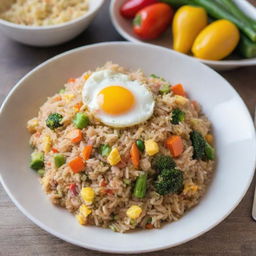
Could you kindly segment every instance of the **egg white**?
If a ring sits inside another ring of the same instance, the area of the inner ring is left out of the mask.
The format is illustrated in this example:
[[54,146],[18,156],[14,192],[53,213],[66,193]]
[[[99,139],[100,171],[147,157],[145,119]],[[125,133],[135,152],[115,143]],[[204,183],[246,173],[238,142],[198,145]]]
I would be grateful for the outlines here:
[[[90,112],[98,119],[103,123],[109,126],[114,127],[129,127],[141,123],[145,121],[151,117],[153,113],[155,104],[152,93],[144,86],[138,81],[134,81],[130,80],[128,76],[124,74],[114,72],[110,70],[101,70],[93,73],[87,80],[84,85],[82,92],[82,96],[84,104],[86,104]],[[119,86],[123,87],[127,89],[133,94],[135,101],[133,108],[127,112],[119,115],[111,115],[106,113],[100,108],[97,97],[100,91],[109,86]]]

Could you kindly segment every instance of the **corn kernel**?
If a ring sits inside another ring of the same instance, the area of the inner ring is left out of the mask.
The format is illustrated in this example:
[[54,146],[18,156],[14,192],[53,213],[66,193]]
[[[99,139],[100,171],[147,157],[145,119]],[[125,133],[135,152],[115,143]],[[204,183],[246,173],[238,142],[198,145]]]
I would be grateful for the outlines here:
[[83,80],[87,80],[90,76],[90,74],[85,74],[83,78],[85,79]]
[[109,164],[113,166],[114,165],[115,165],[121,161],[121,158],[119,152],[117,148],[113,148],[108,156],[107,160]]
[[200,188],[196,185],[190,184],[186,184],[184,189],[183,192],[185,194],[192,194],[196,193],[199,189]]
[[37,128],[39,124],[39,123],[37,118],[32,118],[34,119],[29,120],[27,124],[27,128],[30,133],[32,133],[36,132]]
[[90,215],[92,211],[91,210],[91,209],[87,207],[87,206],[83,204],[83,205],[80,206],[79,211],[85,218],[89,215]]
[[66,102],[67,103],[68,103],[75,97],[74,94],[63,94],[62,97]]
[[92,203],[95,197],[95,193],[93,189],[90,187],[85,187],[81,190],[80,194],[83,200],[87,203]]
[[211,145],[213,144],[213,135],[211,134],[207,134],[205,137],[206,141]]
[[142,211],[141,207],[140,207],[136,205],[132,205],[126,212],[126,214],[129,218],[134,219],[136,219],[141,215]]
[[79,214],[77,214],[76,216],[75,214],[76,220],[77,220],[79,224],[84,225],[86,224],[86,219],[83,215]]
[[175,96],[175,103],[179,105],[183,105],[182,106],[188,103],[189,100],[188,99],[184,97],[179,95],[175,95],[174,98]]
[[47,153],[51,150],[51,138],[48,136],[44,136],[43,139],[43,150],[46,154]]
[[153,140],[152,139],[145,141],[145,149],[147,154],[151,156],[154,155],[159,152],[159,148],[157,143]]

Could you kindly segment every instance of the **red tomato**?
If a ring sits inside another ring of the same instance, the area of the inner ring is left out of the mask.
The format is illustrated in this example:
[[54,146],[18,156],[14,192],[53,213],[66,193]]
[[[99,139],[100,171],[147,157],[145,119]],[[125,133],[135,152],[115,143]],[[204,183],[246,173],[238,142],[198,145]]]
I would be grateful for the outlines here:
[[168,5],[164,3],[157,3],[152,5],[151,5],[144,8],[136,14],[136,15],[133,21],[133,29],[136,35],[137,35],[142,39],[148,40],[150,39],[154,39],[158,37],[165,31],[172,20],[173,14],[174,13],[172,8]]
[[141,10],[142,9],[147,6],[155,3],[159,1],[156,0],[127,0],[121,7],[120,12],[123,17],[128,18],[134,18],[137,12]]

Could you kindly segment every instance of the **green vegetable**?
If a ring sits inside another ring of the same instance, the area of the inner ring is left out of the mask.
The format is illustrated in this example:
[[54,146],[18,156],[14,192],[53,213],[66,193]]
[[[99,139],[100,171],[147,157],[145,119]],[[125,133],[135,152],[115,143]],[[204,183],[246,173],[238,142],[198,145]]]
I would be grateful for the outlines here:
[[194,5],[202,7],[206,10],[208,14],[214,18],[219,19],[226,19],[232,22],[247,36],[254,42],[256,42],[256,31],[250,26],[246,23],[239,19],[234,16],[220,4],[218,2],[210,0],[184,0],[180,1],[174,0],[164,0],[164,2],[168,3],[173,6],[181,5],[186,4],[190,5]]
[[256,20],[252,19],[245,14],[235,3],[233,0],[217,0],[223,7],[238,19],[242,21],[247,24],[247,25],[252,27],[252,28],[256,30]]
[[58,168],[62,166],[64,163],[65,165],[66,160],[64,155],[60,154],[55,154],[54,157],[54,163],[56,168]]
[[108,156],[111,151],[111,147],[107,144],[102,144],[99,148],[99,153],[103,156]]
[[161,0],[161,2],[165,2],[173,6],[174,7],[179,7],[183,5],[191,5],[192,3],[192,1],[190,0]]
[[196,131],[192,131],[190,134],[190,138],[192,143],[193,149],[193,158],[196,159],[204,159],[205,157],[205,141],[203,137],[200,133]]
[[171,123],[176,125],[180,123],[178,122],[180,122],[184,121],[185,117],[185,113],[178,108],[175,109],[174,108],[172,112]]
[[209,14],[211,16],[214,18],[219,19],[226,19],[232,22],[246,35],[254,42],[256,42],[256,31],[241,20],[235,17],[221,6],[221,5],[216,2],[208,0],[192,0],[195,4],[200,6],[204,8]]
[[123,179],[123,181],[126,185],[130,185],[131,184],[131,180],[127,179]]
[[65,92],[65,89],[63,88],[59,90],[59,93],[62,94]]
[[81,129],[82,129],[88,126],[89,124],[89,120],[88,116],[83,113],[77,113],[75,116],[74,120],[73,121],[74,124],[76,128]]
[[170,92],[170,85],[166,84],[162,84],[164,85],[161,85],[159,91],[161,94],[165,94]]
[[215,158],[215,150],[211,145],[206,142],[205,143],[205,152],[207,159],[212,160],[216,159]]
[[160,77],[154,74],[151,74],[150,77],[160,79]]
[[150,77],[162,80],[163,81],[165,81],[165,79],[154,74],[151,74]]
[[112,223],[110,226],[109,224],[109,228],[114,232],[118,232],[117,231],[116,225],[115,227]]
[[41,152],[33,152],[31,155],[31,159],[30,166],[32,169],[37,170],[42,169],[44,166],[44,154]]
[[237,53],[246,58],[251,58],[256,57],[256,43],[253,42],[245,36],[241,34],[240,40],[237,49]]
[[45,170],[43,169],[39,169],[37,172],[40,177],[43,177],[45,173]]
[[136,183],[134,188],[134,192],[133,195],[137,198],[144,198],[146,193],[147,181],[147,174],[143,174],[141,175],[136,179]]
[[204,161],[209,160],[213,160],[215,157],[215,152],[213,148],[208,144],[200,133],[196,131],[192,131],[190,134],[190,138],[192,143],[193,149],[193,158],[196,159],[200,159]]
[[148,217],[147,221],[147,225],[148,224],[152,222],[152,217]]
[[152,161],[152,168],[159,172],[160,172],[165,169],[171,169],[175,168],[176,165],[172,157],[170,156],[159,154],[155,156]]
[[62,126],[64,124],[61,124],[61,122],[63,118],[63,116],[61,114],[57,113],[53,113],[49,115],[46,121],[46,123],[47,127],[48,127],[52,130],[56,129],[57,128]]
[[142,140],[138,139],[137,141],[136,139],[136,144],[138,148],[141,152],[144,152],[145,148],[144,142]]
[[177,169],[165,169],[163,170],[162,170],[160,174],[159,174],[155,183],[155,186],[156,192],[160,194],[161,195],[165,195],[171,193],[180,193],[183,188],[183,172]]

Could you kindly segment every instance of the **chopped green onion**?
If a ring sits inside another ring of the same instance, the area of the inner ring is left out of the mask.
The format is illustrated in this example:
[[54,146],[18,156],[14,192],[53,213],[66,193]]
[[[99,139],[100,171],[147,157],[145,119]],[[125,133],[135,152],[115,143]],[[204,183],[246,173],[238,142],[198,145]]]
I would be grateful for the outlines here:
[[123,179],[123,181],[126,185],[130,185],[131,184],[131,180],[127,179]]
[[77,113],[75,116],[74,120],[73,121],[73,122],[76,127],[76,128],[81,129],[82,129],[88,126],[89,124],[89,120],[88,116],[83,113]]
[[205,143],[205,153],[208,159],[210,160],[214,160],[215,158],[215,151],[213,147],[211,145],[206,142]]
[[56,154],[54,155],[54,159],[55,167],[57,168],[61,167],[64,163],[65,165],[66,160],[64,155],[60,154]]
[[103,156],[108,156],[111,151],[111,147],[107,144],[102,144],[99,149],[99,153]]
[[159,91],[161,94],[165,94],[170,92],[170,85],[168,84],[163,84],[162,86],[161,84]]
[[62,94],[65,92],[65,89],[63,88],[59,90],[59,93]]
[[34,152],[31,154],[31,158],[30,167],[35,170],[38,170],[44,167],[44,154],[41,152]]
[[137,198],[144,198],[146,193],[147,183],[147,174],[143,174],[141,175],[137,178],[136,183],[134,188],[134,192],[133,195]]

